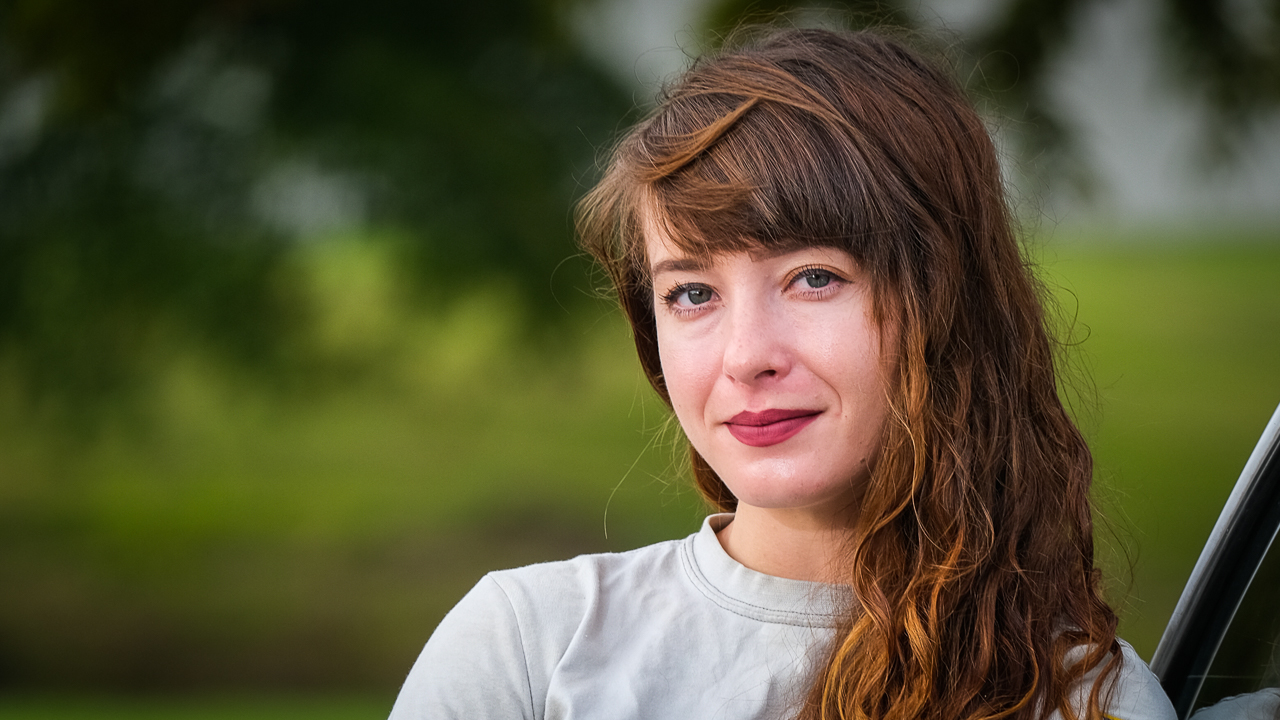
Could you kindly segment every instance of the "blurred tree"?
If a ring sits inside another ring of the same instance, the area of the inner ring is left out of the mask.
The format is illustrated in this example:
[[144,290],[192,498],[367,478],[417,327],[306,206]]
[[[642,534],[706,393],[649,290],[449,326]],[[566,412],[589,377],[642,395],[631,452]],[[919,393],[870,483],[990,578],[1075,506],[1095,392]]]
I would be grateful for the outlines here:
[[[1213,160],[1226,161],[1241,150],[1260,120],[1280,108],[1280,0],[1153,0],[1149,3],[1157,14],[1160,60],[1176,86],[1200,98],[1210,115],[1205,148]],[[965,75],[975,81],[970,90],[995,103],[1003,115],[1019,120],[1014,138],[1026,154],[1045,158],[1046,173],[1079,177],[1087,172],[1070,152],[1073,139],[1049,101],[1049,73],[1052,63],[1069,45],[1080,28],[1079,18],[1092,6],[1108,0],[1008,0],[999,4],[990,21],[970,37],[959,38],[964,61],[971,65]],[[747,17],[765,16],[789,10],[824,9],[844,12],[854,24],[887,24],[910,28],[920,21],[920,0],[848,0],[841,2],[770,0],[717,0],[710,5],[703,24],[724,35]]]
[[[577,296],[581,265],[557,270],[573,253],[568,208],[593,171],[593,154],[634,108],[627,94],[586,59],[567,31],[568,4],[593,0],[513,0],[501,3],[298,0],[107,0],[87,4],[63,0],[0,1],[0,361],[17,367],[38,396],[55,390],[75,398],[127,387],[146,373],[150,348],[172,328],[261,367],[289,356],[291,330],[306,320],[281,277],[290,241],[365,226],[400,239],[427,296],[444,303],[451,294],[497,282],[515,284],[537,309]],[[1166,65],[1214,109],[1216,146],[1228,149],[1280,101],[1280,0],[1160,0]],[[1033,152],[1066,147],[1067,134],[1046,100],[1046,69],[1071,38],[1077,16],[1096,0],[1009,0],[981,32],[963,40],[967,56],[976,59],[985,95],[1020,119],[1022,138]],[[721,32],[748,17],[802,6],[851,10],[851,17],[910,26],[918,20],[916,0],[851,0],[845,3],[720,0],[712,4],[705,25]]]
[[265,0],[114,0],[86,5],[66,0],[13,0],[0,6],[0,355],[30,381],[35,397],[87,397],[128,390],[145,376],[158,339],[174,329],[258,367],[286,358],[303,310],[282,279],[289,242],[366,226],[399,239],[427,297],[438,299],[500,281],[517,284],[534,306],[547,309],[569,296],[582,274],[556,268],[574,255],[569,208],[600,144],[629,109],[628,97],[583,58],[564,32],[555,0],[482,3],[365,2]]

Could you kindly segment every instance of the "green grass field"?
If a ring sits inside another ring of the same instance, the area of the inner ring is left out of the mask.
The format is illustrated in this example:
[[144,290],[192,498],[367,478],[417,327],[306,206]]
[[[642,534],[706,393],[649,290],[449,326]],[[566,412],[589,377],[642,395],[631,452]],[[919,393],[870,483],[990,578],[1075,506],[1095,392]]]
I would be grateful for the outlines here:
[[[522,314],[499,287],[471,293],[447,312],[428,312],[400,300],[387,260],[367,246],[313,247],[306,261],[323,321],[315,341],[324,352],[351,359],[351,379],[283,395],[212,363],[196,350],[178,348],[160,364],[144,412],[121,413],[94,435],[70,438],[0,399],[0,542],[0,718],[378,717],[384,715],[405,672],[438,619],[485,570],[589,552],[623,549],[692,532],[702,510],[680,478],[679,439],[637,369],[618,313],[585,309],[563,336],[532,345],[521,337]],[[1043,245],[1039,260],[1073,338],[1069,357],[1093,377],[1073,403],[1097,454],[1099,504],[1106,519],[1099,537],[1126,636],[1148,658],[1209,529],[1280,394],[1280,242],[1115,242],[1095,237]]]
[[[1149,657],[1205,539],[1266,422],[1280,401],[1280,246],[1273,242],[1235,243],[1220,239],[1206,243],[1063,244],[1046,253],[1046,282],[1057,284],[1064,311],[1078,312],[1076,358],[1092,377],[1098,402],[1079,418],[1092,443],[1097,464],[1097,497],[1105,520],[1114,530],[1099,532],[1099,544],[1108,550],[1115,579],[1113,597],[1122,611],[1122,630],[1144,657]],[[1132,587],[1125,575],[1132,565]]]
[[13,720],[220,720],[233,718],[237,720],[361,720],[384,717],[390,712],[390,701],[354,696],[338,696],[277,694],[261,696],[246,695],[170,696],[75,695],[67,696],[37,695],[22,695],[0,698],[0,717]]

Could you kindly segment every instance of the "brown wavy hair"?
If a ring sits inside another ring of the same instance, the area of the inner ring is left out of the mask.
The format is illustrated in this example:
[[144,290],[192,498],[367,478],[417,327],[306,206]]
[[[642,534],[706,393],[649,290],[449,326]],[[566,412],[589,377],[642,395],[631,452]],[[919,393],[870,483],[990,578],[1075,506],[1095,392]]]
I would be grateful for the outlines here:
[[[798,713],[800,718],[919,719],[1036,718],[1060,710],[1064,718],[1100,718],[1120,662],[1115,613],[1100,596],[1092,539],[1090,451],[1057,395],[1054,351],[1040,294],[1013,229],[995,149],[981,119],[945,67],[878,33],[772,29],[699,61],[663,93],[659,107],[619,142],[602,180],[577,208],[580,240],[608,272],[630,323],[643,369],[659,395],[670,404],[661,369],[642,227],[646,214],[670,230],[669,237],[688,255],[825,245],[849,252],[871,278],[875,320],[895,342],[884,350],[896,369],[881,452],[858,507],[858,533],[848,552],[847,578],[857,597]],[[695,483],[713,507],[732,512],[737,501],[711,467],[691,448]]]

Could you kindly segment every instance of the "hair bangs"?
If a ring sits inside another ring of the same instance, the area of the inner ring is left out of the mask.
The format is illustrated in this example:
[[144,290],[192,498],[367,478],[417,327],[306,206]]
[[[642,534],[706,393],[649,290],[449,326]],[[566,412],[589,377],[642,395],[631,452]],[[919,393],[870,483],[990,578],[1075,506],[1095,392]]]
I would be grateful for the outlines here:
[[[657,116],[638,138],[652,175],[647,179],[642,211],[648,224],[684,254],[703,255],[763,249],[770,252],[783,252],[813,246],[835,247],[848,252],[862,264],[867,260],[869,239],[887,231],[869,189],[875,186],[850,128],[808,108],[802,98],[752,97],[727,93],[692,93],[671,99],[666,111]],[[701,127],[688,127],[695,120]]]

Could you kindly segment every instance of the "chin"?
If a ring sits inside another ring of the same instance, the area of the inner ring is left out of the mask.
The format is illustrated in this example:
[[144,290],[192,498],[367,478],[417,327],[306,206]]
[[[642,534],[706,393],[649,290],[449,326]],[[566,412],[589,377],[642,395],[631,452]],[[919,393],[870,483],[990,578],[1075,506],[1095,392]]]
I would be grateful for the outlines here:
[[833,508],[843,508],[853,503],[857,481],[846,477],[825,476],[821,470],[791,463],[780,466],[773,463],[757,463],[752,467],[740,470],[737,474],[727,477],[726,473],[717,472],[740,503],[761,509],[778,510],[815,508],[826,506]]

